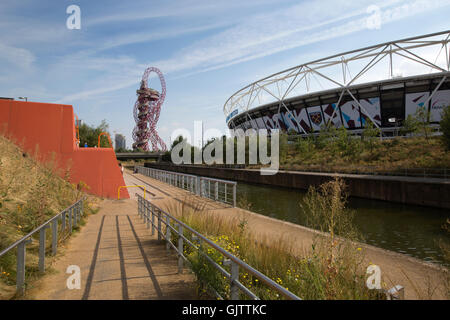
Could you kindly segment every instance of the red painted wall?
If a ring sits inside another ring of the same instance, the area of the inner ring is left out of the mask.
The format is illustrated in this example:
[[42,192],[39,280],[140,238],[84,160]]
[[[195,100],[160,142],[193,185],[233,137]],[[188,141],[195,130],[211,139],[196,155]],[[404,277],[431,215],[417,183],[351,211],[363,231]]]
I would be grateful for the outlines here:
[[[66,169],[70,163],[70,183],[76,183],[83,181],[90,187],[88,193],[108,198],[117,198],[118,187],[125,185],[124,180],[113,149],[109,148],[79,148],[76,144],[76,139],[74,115],[72,105],[67,105],[17,101],[0,99],[0,132],[15,142],[24,150],[33,155],[38,147],[39,161],[49,160],[52,156],[56,158],[59,168]],[[120,194],[122,198],[130,198],[127,190],[123,187]]]

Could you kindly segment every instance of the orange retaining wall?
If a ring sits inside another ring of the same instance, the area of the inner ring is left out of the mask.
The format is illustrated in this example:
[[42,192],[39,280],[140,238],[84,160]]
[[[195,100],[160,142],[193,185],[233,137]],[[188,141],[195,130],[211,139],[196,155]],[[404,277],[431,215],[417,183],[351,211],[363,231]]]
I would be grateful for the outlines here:
[[[117,198],[118,187],[125,185],[123,177],[117,161],[113,148],[79,148],[76,143],[75,125],[73,107],[69,105],[5,100],[0,100],[0,132],[17,143],[26,152],[33,154],[38,146],[39,161],[47,161],[54,154],[60,168],[65,170],[70,165],[70,183],[76,183],[83,181],[91,188],[86,192],[99,196],[109,198]],[[128,190],[122,188],[120,194],[122,198],[129,198]]]

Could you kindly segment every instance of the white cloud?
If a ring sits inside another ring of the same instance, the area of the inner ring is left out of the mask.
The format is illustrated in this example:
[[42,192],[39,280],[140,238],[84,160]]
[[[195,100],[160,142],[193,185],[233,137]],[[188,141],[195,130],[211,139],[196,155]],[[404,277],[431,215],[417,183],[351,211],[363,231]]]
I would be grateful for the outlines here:
[[[125,7],[120,10],[116,7],[111,8],[116,10],[113,12],[123,11],[119,13],[107,13],[98,17],[90,19],[86,22],[86,26],[94,26],[102,24],[107,24],[121,22],[126,22],[153,19],[157,18],[172,17],[180,18],[181,17],[215,16],[220,17],[222,13],[227,11],[237,13],[241,10],[248,8],[255,10],[264,5],[270,3],[274,2],[270,0],[250,0],[242,1],[238,0],[218,1],[202,0],[204,1],[192,0],[181,0],[177,1],[164,1],[156,6],[148,6],[148,2],[135,2],[131,3],[127,2]],[[277,1],[281,4],[283,0]]]
[[[0,63],[6,62],[6,65],[11,64],[22,69],[30,68],[35,60],[33,53],[28,50],[23,48],[19,48],[3,44],[0,43]],[[3,67],[5,68],[5,64]]]
[[[311,7],[311,3],[303,4],[269,15],[255,17],[249,21],[204,40],[200,41],[185,49],[179,55],[167,61],[159,61],[159,65],[167,65],[168,71],[190,69],[201,65],[201,69],[194,71],[190,75],[200,72],[210,71],[263,57],[309,44],[332,39],[366,29],[367,16],[362,14],[366,12],[364,7],[357,8],[352,11],[347,11],[347,6],[340,7],[341,3],[336,4],[332,1]],[[382,10],[381,23],[386,24],[432,9],[436,9],[450,4],[450,1],[431,2],[426,0],[418,0],[405,3],[398,1],[383,2]],[[315,23],[294,21],[296,16],[302,12],[316,12],[320,7],[322,11],[321,16],[325,22],[320,21]],[[344,11],[341,15],[333,9]],[[332,8],[327,10],[322,8]]]
[[[167,31],[154,31],[133,33],[129,31],[106,40],[94,38],[79,39],[87,44],[87,49],[58,58],[56,63],[52,63],[46,72],[50,77],[54,75],[57,80],[63,75],[73,78],[75,91],[61,91],[59,102],[70,103],[81,100],[94,99],[108,93],[132,86],[136,86],[139,82],[142,70],[149,65],[158,66],[166,75],[170,74],[172,79],[218,69],[253,60],[321,41],[329,40],[347,35],[365,29],[366,9],[368,5],[375,4],[382,9],[382,25],[414,15],[418,13],[448,5],[450,1],[399,0],[383,1],[363,0],[351,3],[343,0],[305,1],[265,13],[248,13],[243,20],[236,22],[239,14],[229,17],[222,12],[240,9],[241,4],[248,9],[258,8],[258,1],[250,2],[235,1],[219,3],[204,2],[202,7],[197,3],[191,6],[183,2],[162,5],[154,10],[139,10],[138,5],[132,10],[117,14],[108,14],[86,22],[85,26],[128,21],[166,16],[199,17],[197,26],[184,27],[180,24]],[[168,58],[155,61],[141,61],[131,56],[115,56],[106,50],[136,43],[148,43],[155,40],[169,38],[187,34],[210,30],[225,26],[230,27],[188,45]],[[36,57],[29,50],[12,47],[9,51],[4,49],[8,45],[1,45],[0,50],[0,57],[13,64],[31,67]],[[62,31],[53,36],[58,39],[65,33]],[[267,68],[262,76],[268,75],[271,69]],[[37,30],[34,37],[39,38],[40,34]],[[203,109],[210,109],[209,102]],[[204,23],[205,19],[214,23]],[[45,30],[51,30],[50,24]],[[298,61],[298,65],[307,61]],[[53,39],[49,34],[48,39]]]

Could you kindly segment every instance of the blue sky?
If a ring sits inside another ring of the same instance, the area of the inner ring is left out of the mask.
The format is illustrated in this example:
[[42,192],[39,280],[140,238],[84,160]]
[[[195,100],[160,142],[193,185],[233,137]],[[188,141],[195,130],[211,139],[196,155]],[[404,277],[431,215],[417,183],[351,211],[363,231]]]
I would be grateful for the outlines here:
[[[125,134],[128,148],[132,143],[131,133],[135,124],[132,113],[140,80],[146,67],[156,66],[164,73],[167,85],[167,96],[161,112],[158,128],[161,136],[168,144],[171,133],[178,128],[193,130],[194,121],[203,120],[206,129],[215,128],[225,133],[225,117],[222,110],[225,102],[235,91],[252,82],[276,72],[313,60],[341,52],[392,40],[441,31],[449,29],[450,0],[431,1],[427,0],[367,0],[349,1],[338,0],[294,1],[290,0],[200,1],[189,0],[133,1],[3,0],[0,6],[0,96],[13,97],[26,96],[32,101],[72,104],[80,119],[96,126],[103,118],[110,124],[110,131]],[[66,8],[73,3],[81,8],[81,30],[68,30]],[[368,29],[366,21],[369,15],[366,8],[378,5],[381,15],[380,29]],[[157,78],[150,78],[150,86],[160,90]]]

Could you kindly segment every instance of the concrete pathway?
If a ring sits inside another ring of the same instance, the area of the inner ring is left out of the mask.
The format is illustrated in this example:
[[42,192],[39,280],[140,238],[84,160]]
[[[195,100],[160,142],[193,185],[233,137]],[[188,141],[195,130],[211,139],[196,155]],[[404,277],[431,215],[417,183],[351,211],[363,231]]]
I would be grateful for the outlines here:
[[[66,248],[52,266],[57,272],[43,277],[27,294],[26,299],[115,299],[119,300],[134,299],[196,299],[196,288],[194,276],[186,269],[182,275],[178,274],[177,258],[173,253],[168,254],[164,245],[155,238],[137,214],[137,204],[134,199],[126,200],[104,200],[101,204],[101,210],[88,218],[88,223],[67,243]],[[71,265],[79,266],[81,271],[81,288],[69,290],[66,283],[71,274],[66,274],[67,268]]]
[[[146,189],[146,198],[161,208],[175,211],[179,208],[191,207],[200,214],[221,216],[226,219],[247,219],[248,231],[257,239],[276,241],[287,240],[292,243],[293,253],[302,256],[311,246],[315,231],[295,224],[279,220],[196,196],[189,192],[154,179],[125,170],[124,177],[126,185],[135,187],[129,189],[130,200],[107,200],[103,202],[100,212],[90,217],[89,221],[79,234],[70,240],[66,252],[57,261],[54,266],[58,273],[43,277],[40,286],[34,290],[30,290],[28,296],[37,299],[196,299],[194,277],[186,270],[182,275],[178,275],[176,257],[172,254],[167,254],[166,249],[151,234],[137,214],[136,193],[143,195],[144,191],[138,185],[144,185]],[[444,299],[446,294],[441,271],[439,267],[414,258],[368,245],[361,244],[366,256],[365,264],[373,263],[380,266],[383,279],[391,286],[398,284],[405,286],[406,299]],[[82,281],[80,290],[67,290],[66,281],[69,275],[64,272],[69,265],[78,265],[81,269]]]

